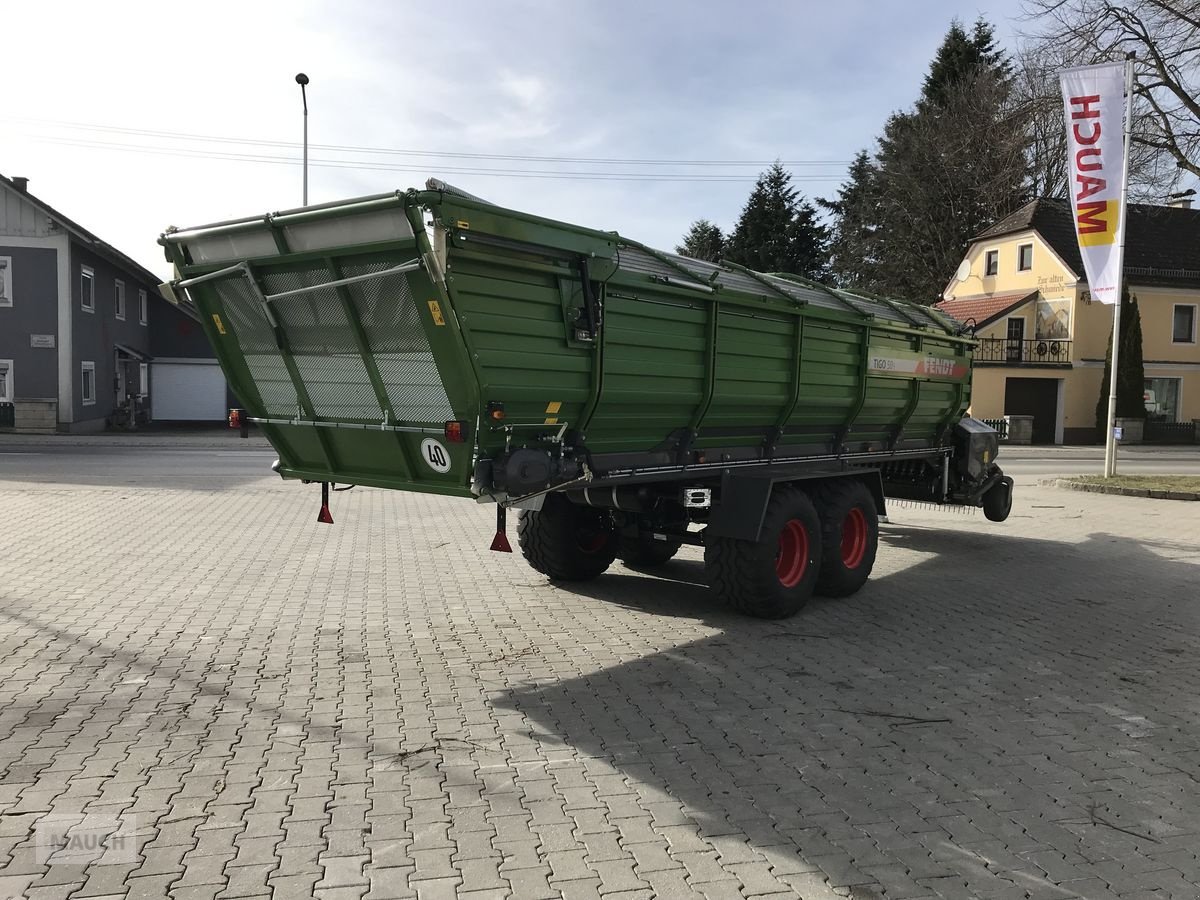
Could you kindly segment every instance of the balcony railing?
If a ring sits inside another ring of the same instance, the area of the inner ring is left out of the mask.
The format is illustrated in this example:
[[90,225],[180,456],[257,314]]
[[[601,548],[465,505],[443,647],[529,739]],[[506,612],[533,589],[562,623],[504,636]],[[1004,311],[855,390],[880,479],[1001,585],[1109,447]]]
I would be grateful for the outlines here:
[[982,338],[973,358],[976,364],[1000,366],[1023,366],[1062,367],[1071,365],[1071,341],[1064,339],[1029,339],[1021,340],[1002,338]]

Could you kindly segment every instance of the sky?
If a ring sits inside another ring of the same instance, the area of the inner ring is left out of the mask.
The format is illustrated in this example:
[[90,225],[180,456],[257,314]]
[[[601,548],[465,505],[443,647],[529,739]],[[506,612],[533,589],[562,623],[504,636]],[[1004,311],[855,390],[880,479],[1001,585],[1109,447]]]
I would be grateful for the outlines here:
[[1020,27],[1020,0],[839,0],[743,0],[737,4],[700,0],[522,0],[415,4],[401,0],[312,0],[179,3],[0,0],[0,17],[6,33],[4,102],[0,116],[0,175],[29,177],[31,192],[166,279],[171,273],[155,241],[162,230],[295,207],[302,203],[302,106],[295,73],[308,74],[311,203],[421,186],[433,175],[501,205],[622,234],[670,250],[696,218],[732,227],[758,173],[780,158],[805,197],[833,197],[855,152],[871,148],[889,114],[912,105],[933,55],[952,20],[990,20],[1002,45],[1013,48]]

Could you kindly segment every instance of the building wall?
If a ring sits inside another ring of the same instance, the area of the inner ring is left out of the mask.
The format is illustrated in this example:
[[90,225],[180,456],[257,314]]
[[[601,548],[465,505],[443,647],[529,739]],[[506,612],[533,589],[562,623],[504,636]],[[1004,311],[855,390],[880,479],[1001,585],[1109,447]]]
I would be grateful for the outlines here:
[[1195,306],[1195,331],[1200,331],[1200,290],[1184,290],[1155,287],[1134,288],[1133,293],[1138,299],[1142,325],[1145,378],[1170,378],[1179,380],[1179,405],[1173,412],[1177,421],[1184,422],[1200,418],[1200,334],[1195,334],[1198,340],[1188,343],[1175,343],[1172,339],[1174,308],[1176,304]]
[[[56,399],[58,391],[57,355],[58,297],[57,250],[52,247],[14,246],[0,235],[0,257],[11,258],[12,306],[0,306],[0,359],[12,360],[14,399]],[[49,335],[55,338],[55,348],[31,347],[31,335]]]
[[[73,430],[95,430],[104,427],[104,421],[115,408],[115,343],[125,345],[147,355],[151,353],[149,327],[140,323],[138,290],[152,291],[154,287],[138,280],[134,275],[117,267],[78,242],[72,241],[71,266],[72,323],[74,351],[72,378],[75,386],[73,402]],[[84,405],[82,385],[82,361],[95,363],[95,404]],[[92,268],[94,275],[94,312],[88,312],[82,308],[82,266]],[[116,283],[117,278],[125,283],[125,317],[123,321],[116,318]],[[153,297],[148,297],[149,315],[155,313]]]
[[[1095,418],[1096,405],[1102,393],[1103,364],[1111,341],[1114,307],[1091,301],[1086,282],[1077,282],[1074,274],[1036,233],[1026,232],[974,244],[966,256],[970,270],[964,281],[952,280],[945,293],[946,298],[969,297],[985,294],[1017,294],[1037,290],[1044,301],[1064,301],[1068,310],[1072,368],[1043,369],[1026,366],[980,366],[975,369],[972,387],[972,412],[981,419],[1002,417],[1007,378],[1051,378],[1064,379],[1060,426],[1066,443],[1099,441]],[[1179,403],[1175,415],[1180,422],[1200,418],[1200,342],[1180,345],[1172,341],[1174,304],[1196,304],[1200,323],[1200,290],[1183,290],[1133,285],[1129,288],[1138,300],[1141,317],[1146,378],[1179,378]],[[1009,318],[1024,318],[1026,339],[1038,338],[1039,303],[1036,299],[977,331],[980,338],[1006,339]],[[1017,272],[1018,245],[1034,243],[1032,270]],[[994,276],[984,275],[987,250],[998,250],[998,273]]]
[[[1029,231],[987,242],[979,242],[971,246],[965,258],[971,267],[965,280],[952,279],[943,296],[948,299],[982,295],[1017,293],[1027,293],[1038,289],[1046,298],[1068,297],[1073,295],[1076,279],[1071,271],[1036,233]],[[1031,270],[1018,272],[1018,246],[1029,243],[1034,245]],[[998,250],[998,273],[994,276],[986,276],[985,271],[986,255],[989,250]]]
[[199,323],[172,303],[161,299],[151,304],[150,351],[155,358],[200,358],[215,359],[216,355]]

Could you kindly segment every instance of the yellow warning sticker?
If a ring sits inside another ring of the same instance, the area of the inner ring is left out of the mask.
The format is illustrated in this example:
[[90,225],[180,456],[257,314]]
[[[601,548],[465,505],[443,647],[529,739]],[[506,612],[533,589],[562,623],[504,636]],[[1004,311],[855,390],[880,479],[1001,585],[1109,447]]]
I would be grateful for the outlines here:
[[561,409],[562,404],[561,401],[554,401],[547,404],[545,411],[546,414],[557,414]]
[[559,420],[555,417],[547,417],[544,422],[544,424],[549,425],[557,424]]
[[212,317],[216,328],[221,335],[226,335],[226,330],[220,317],[218,314],[214,313]]
[[430,310],[433,321],[436,326],[443,326],[446,324],[439,303],[436,299],[427,301],[427,304]]

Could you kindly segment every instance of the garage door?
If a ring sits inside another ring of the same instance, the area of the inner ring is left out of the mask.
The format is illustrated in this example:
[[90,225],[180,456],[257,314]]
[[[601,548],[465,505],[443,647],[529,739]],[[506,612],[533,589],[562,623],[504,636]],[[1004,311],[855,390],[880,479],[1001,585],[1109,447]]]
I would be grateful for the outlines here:
[[151,365],[151,381],[150,390],[152,419],[162,421],[223,421],[227,415],[225,378],[215,361],[178,362],[153,361]]

